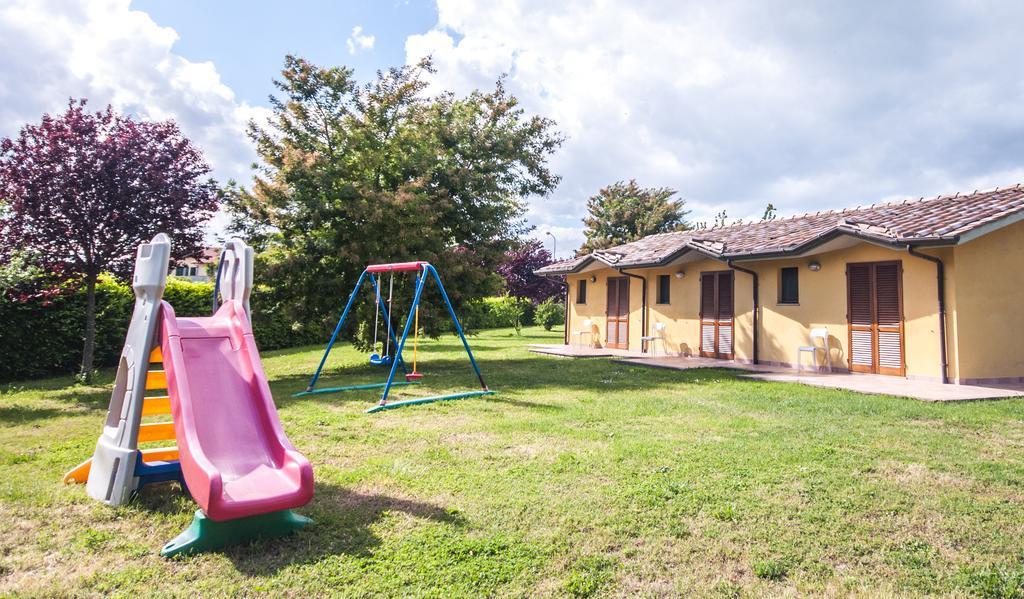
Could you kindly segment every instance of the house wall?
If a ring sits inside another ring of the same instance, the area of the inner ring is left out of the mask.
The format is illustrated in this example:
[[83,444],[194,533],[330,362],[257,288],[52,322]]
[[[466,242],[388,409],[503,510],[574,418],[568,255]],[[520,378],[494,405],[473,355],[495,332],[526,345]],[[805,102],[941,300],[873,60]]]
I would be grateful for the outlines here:
[[[847,366],[848,329],[847,324],[846,263],[901,260],[903,268],[906,373],[910,377],[937,379],[941,378],[935,264],[906,253],[861,242],[853,247],[804,258],[741,263],[742,267],[758,272],[760,289],[760,361],[781,364],[796,364],[798,346],[810,344],[809,329],[821,326],[829,328],[831,350],[830,359],[833,368],[844,370]],[[655,322],[666,322],[665,347],[670,355],[696,355],[699,350],[699,300],[701,272],[729,269],[724,263],[709,259],[665,268],[633,271],[648,277],[650,332]],[[618,276],[611,268],[569,276],[571,329],[578,330],[584,318],[595,320],[595,340],[603,345],[605,338],[606,283],[608,276]],[[736,319],[734,348],[736,358],[745,362],[753,359],[752,276],[737,270],[734,275]],[[779,305],[778,300],[779,268],[791,266],[799,267],[799,305]],[[634,279],[631,283],[630,350],[640,350],[640,282]],[[656,305],[657,274],[672,274],[684,270],[683,279],[671,278],[671,304]],[[577,279],[597,276],[596,283],[588,283],[588,304],[575,305]],[[939,249],[926,252],[941,256],[947,265],[947,280],[953,278],[956,271],[952,249]],[[813,272],[806,267],[812,260],[822,263],[821,271]],[[955,365],[951,361],[951,376],[956,377]]]
[[1024,257],[1024,222],[1019,222],[960,245],[954,251],[957,275],[956,285],[948,294],[954,300],[956,339],[954,356],[958,369],[957,374],[962,382],[977,383],[1016,380],[1024,375],[1024,274],[1020,267]]

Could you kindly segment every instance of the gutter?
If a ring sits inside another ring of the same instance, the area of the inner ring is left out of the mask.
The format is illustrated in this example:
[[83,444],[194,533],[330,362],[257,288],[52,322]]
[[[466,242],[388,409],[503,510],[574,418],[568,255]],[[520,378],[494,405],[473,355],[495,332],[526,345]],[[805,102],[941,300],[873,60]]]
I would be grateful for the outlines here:
[[732,258],[725,261],[728,267],[737,271],[746,273],[752,276],[753,282],[753,324],[753,364],[759,364],[759,276],[755,271],[734,265]]
[[[646,277],[632,273],[626,272],[622,267],[614,269],[621,274],[631,278],[640,279],[642,287],[641,326],[641,337],[648,337],[648,302],[647,287],[648,285]],[[641,349],[642,353],[646,353],[646,349],[641,341]]]
[[936,265],[937,289],[939,316],[940,355],[941,369],[941,379],[943,384],[949,384],[948,375],[948,363],[946,345],[946,328],[945,323],[946,319],[945,298],[944,269],[944,264],[940,258],[933,256],[917,252],[913,246],[908,244],[906,248],[910,255],[932,262]]

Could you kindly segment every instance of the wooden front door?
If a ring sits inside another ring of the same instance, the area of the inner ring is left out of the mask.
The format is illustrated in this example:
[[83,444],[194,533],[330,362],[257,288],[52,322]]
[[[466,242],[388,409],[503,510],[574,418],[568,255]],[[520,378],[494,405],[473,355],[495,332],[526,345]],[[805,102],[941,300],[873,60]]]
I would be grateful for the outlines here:
[[733,345],[734,317],[734,285],[733,270],[701,273],[701,290],[700,313],[701,330],[700,341],[700,356],[724,359],[732,359],[734,355]]
[[629,288],[629,277],[608,278],[607,293],[607,321],[606,344],[608,348],[628,349]]
[[905,375],[903,316],[902,307],[902,266],[900,261],[853,263],[847,265],[849,341],[849,354],[848,361],[850,371],[884,374],[901,376]]

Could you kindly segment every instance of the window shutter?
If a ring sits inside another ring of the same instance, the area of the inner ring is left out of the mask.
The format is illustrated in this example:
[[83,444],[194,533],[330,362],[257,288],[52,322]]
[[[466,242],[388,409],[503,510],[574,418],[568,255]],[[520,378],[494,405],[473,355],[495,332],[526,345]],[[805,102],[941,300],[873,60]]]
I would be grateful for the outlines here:
[[850,370],[861,372],[872,372],[902,376],[905,372],[903,366],[903,322],[901,288],[901,264],[897,262],[879,262],[875,263],[849,264],[847,268],[850,336]]
[[898,263],[887,263],[875,265],[876,314],[878,331],[877,341],[878,361],[880,371],[900,371],[892,374],[902,373],[902,335],[900,329],[902,318],[899,277],[900,269]]
[[701,321],[700,354],[706,356],[713,356],[715,351],[716,337],[716,328],[715,321],[717,313],[716,300],[716,277],[714,273],[706,273],[701,275],[700,323]]
[[724,272],[719,273],[718,286],[718,320],[729,320],[733,318],[733,277],[731,272]]
[[871,265],[849,265],[848,271],[850,302],[850,321],[852,325],[868,326],[872,325],[871,292]]
[[618,306],[617,315],[620,317],[628,317],[629,293],[629,278],[619,279],[618,292]]
[[876,271],[877,321],[879,326],[886,327],[898,326],[901,320],[901,316],[899,292],[899,272],[897,264],[881,264],[876,266]]
[[851,370],[869,372],[873,369],[874,361],[874,346],[872,298],[872,264],[850,264],[847,268],[849,303],[850,339],[850,356]]
[[715,277],[714,273],[708,273],[701,276],[701,290],[700,317],[703,319],[714,319],[717,312],[715,304]]

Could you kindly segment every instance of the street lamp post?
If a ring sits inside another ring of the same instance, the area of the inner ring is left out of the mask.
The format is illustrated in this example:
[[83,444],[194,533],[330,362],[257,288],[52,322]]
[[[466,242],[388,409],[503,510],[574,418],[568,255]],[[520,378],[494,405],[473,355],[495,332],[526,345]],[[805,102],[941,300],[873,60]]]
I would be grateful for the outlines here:
[[553,242],[552,251],[552,261],[556,260],[557,252],[557,241],[554,235],[549,231],[545,234],[551,237]]

